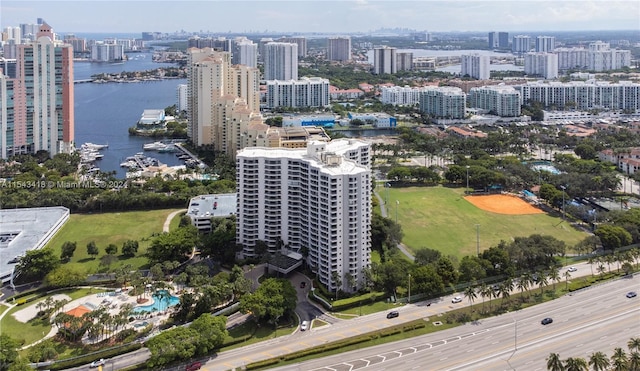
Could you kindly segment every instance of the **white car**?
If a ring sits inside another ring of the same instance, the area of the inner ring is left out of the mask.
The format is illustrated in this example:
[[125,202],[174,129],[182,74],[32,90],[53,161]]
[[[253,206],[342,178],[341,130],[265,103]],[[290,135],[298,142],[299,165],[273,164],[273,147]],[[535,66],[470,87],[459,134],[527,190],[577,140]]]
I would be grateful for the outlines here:
[[573,272],[577,271],[577,268],[575,267],[569,267],[568,270],[568,272]]
[[459,296],[457,296],[452,299],[452,303],[458,303],[462,302],[462,298]]
[[301,331],[306,331],[308,328],[308,321],[303,321],[300,327]]
[[100,359],[95,361],[90,364],[90,368],[96,368],[96,367],[105,365],[105,363],[106,363],[104,359]]

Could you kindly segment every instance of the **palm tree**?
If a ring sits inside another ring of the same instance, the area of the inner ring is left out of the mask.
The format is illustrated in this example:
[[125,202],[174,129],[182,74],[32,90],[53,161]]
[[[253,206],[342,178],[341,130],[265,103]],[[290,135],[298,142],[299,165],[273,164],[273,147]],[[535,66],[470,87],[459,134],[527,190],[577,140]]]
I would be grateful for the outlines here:
[[568,281],[570,277],[571,279],[571,275],[569,271],[568,270],[564,272],[563,275],[565,277],[566,285],[565,290],[568,291]]
[[589,365],[593,366],[593,371],[606,371],[610,365],[610,363],[608,357],[604,353],[599,351],[592,354],[589,359]]
[[554,267],[551,268],[549,272],[549,277],[553,282],[553,289],[555,292],[556,287],[556,283],[560,281],[561,279],[560,273],[558,268],[554,266]]
[[597,267],[597,270],[600,275],[603,276],[606,270],[605,266],[603,265],[605,264],[599,263]]
[[585,359],[577,357],[573,358],[574,357],[569,357],[571,358],[566,359],[564,363],[565,367],[565,371],[588,371],[588,365]]
[[633,351],[637,352],[640,351],[640,338],[630,338],[630,339],[627,344],[628,345],[628,349],[633,352]]
[[545,286],[548,286],[548,277],[546,272],[542,272],[539,276],[538,280],[538,284],[539,284],[541,290],[541,294],[545,293],[543,291]]
[[614,371],[627,371],[629,370],[628,365],[628,359],[626,354],[622,348],[619,347],[614,349],[614,353],[611,357],[613,368]]
[[565,369],[563,364],[558,353],[550,353],[549,357],[547,357],[547,370],[552,371],[564,371]]
[[638,352],[631,352],[629,360],[629,371],[640,371],[640,353]]
[[504,304],[504,300],[510,298],[510,294],[514,287],[514,285],[513,281],[509,278],[506,279],[506,280],[501,283],[499,287],[500,295],[502,296],[503,302]]
[[591,269],[592,276],[594,276],[593,265],[597,262],[597,258],[595,257],[589,257],[587,261],[591,268]]
[[472,307],[473,303],[473,301],[477,298],[476,289],[474,286],[470,285],[466,287],[464,291],[464,295],[468,298],[470,304],[470,308]]
[[525,279],[523,274],[517,281],[515,285],[516,289],[518,289],[520,292],[521,293],[520,300],[523,301],[524,297],[523,293],[527,288],[527,283]]
[[525,288],[525,289],[528,293],[528,297],[529,299],[530,295],[529,289],[532,288],[534,281],[532,275],[527,272],[526,272],[522,275],[521,279]]
[[611,271],[610,265],[615,262],[615,258],[613,254],[609,254],[605,256],[604,259],[608,267],[608,273],[612,272]]
[[482,298],[482,310],[484,313],[484,307],[485,299],[487,296],[487,290],[488,286],[484,283],[482,283],[480,287],[478,289],[478,293]]

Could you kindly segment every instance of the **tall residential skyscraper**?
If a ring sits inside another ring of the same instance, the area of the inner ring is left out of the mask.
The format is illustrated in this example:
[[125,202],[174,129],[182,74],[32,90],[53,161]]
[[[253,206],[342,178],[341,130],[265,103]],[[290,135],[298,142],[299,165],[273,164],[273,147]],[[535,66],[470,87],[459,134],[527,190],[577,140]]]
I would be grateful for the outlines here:
[[327,40],[327,60],[332,61],[338,61],[343,62],[351,60],[351,37],[329,37]]
[[16,54],[16,79],[2,77],[0,84],[0,157],[4,158],[21,153],[35,153],[41,150],[48,151],[51,156],[61,153],[71,153],[74,149],[74,96],[73,73],[73,52],[71,46],[57,42],[50,25],[43,23],[40,27],[32,43],[17,45]]
[[408,71],[413,70],[413,53],[409,52],[396,52],[397,67],[397,71],[403,71],[407,70]]
[[374,67],[373,74],[393,74],[397,72],[397,64],[396,53],[397,49],[395,48],[385,46],[383,47],[378,47],[374,48]]
[[531,37],[526,35],[518,35],[513,37],[512,44],[512,51],[516,53],[526,53],[530,51],[531,47]]
[[536,75],[541,76],[546,79],[554,79],[558,77],[558,55],[553,53],[526,53],[524,59],[524,72],[529,75]]
[[537,36],[535,43],[535,51],[538,52],[553,52],[555,48],[555,37],[551,36]]
[[188,134],[193,143],[198,146],[205,145],[213,145],[215,149],[223,152],[235,159],[236,151],[243,146],[242,134],[251,123],[261,123],[262,119],[259,113],[259,73],[257,69],[241,65],[231,66],[231,54],[227,52],[216,51],[210,48],[199,49],[193,48],[188,50],[188,74],[187,78],[188,92]]
[[508,32],[488,32],[488,44],[489,48],[496,49],[504,49],[508,48],[509,44],[509,36]]
[[[363,269],[370,267],[371,239],[371,159],[370,146],[367,142],[350,139],[340,139],[329,142],[309,142],[306,149],[270,148],[246,148],[239,152],[236,159],[237,189],[237,208],[236,241],[242,248],[241,255],[246,258],[258,257],[257,242],[262,240],[270,253],[279,252],[280,246],[285,246],[291,251],[301,253],[320,282],[332,291],[341,290],[352,292],[364,286],[365,281]],[[340,279],[341,285],[333,277],[337,275]]]
[[278,42],[293,43],[297,44],[298,46],[298,58],[302,58],[307,56],[307,39],[304,37],[299,36],[301,37],[282,37],[277,40]]
[[250,40],[245,38],[234,41],[234,49],[232,59],[233,64],[241,64],[253,68],[257,68],[258,53],[258,45],[254,43]]
[[272,42],[265,45],[264,66],[264,80],[298,80],[298,73],[297,44],[289,43]]
[[461,55],[461,76],[469,75],[470,77],[482,80],[490,79],[490,71],[489,67],[490,63],[490,57],[486,55],[473,54],[469,55]]

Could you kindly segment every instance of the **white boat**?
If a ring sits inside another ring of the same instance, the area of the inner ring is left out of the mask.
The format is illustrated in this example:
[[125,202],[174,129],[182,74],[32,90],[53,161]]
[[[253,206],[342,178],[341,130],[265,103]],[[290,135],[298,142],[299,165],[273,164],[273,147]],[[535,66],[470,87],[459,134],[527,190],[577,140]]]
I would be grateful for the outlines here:
[[167,147],[167,145],[166,144],[162,142],[156,141],[156,142],[144,144],[143,147],[144,150],[158,151]]
[[108,148],[108,144],[96,144],[88,142],[83,144],[82,144],[81,148],[83,149],[96,150],[100,150],[106,148]]

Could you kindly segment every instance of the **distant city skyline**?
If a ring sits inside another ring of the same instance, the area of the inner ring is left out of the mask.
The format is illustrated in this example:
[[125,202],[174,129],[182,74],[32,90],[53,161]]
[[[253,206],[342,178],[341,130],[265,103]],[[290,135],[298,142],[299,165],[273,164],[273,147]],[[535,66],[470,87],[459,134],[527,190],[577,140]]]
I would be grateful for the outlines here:
[[613,1],[604,0],[510,1],[499,0],[443,1],[420,0],[406,1],[360,0],[287,0],[283,1],[247,0],[228,1],[218,0],[183,1],[136,1],[114,0],[54,1],[50,0],[34,1],[3,0],[0,6],[0,27],[17,26],[23,23],[34,23],[41,17],[59,33],[128,33],[151,32],[173,33],[183,31],[189,33],[262,33],[267,32],[287,34],[298,33],[354,33],[367,32],[383,28],[402,28],[433,32],[473,31],[478,32],[500,31],[513,32],[626,30],[640,30],[640,0]]

